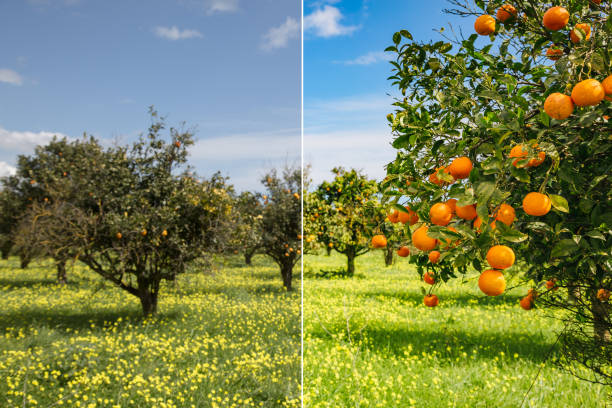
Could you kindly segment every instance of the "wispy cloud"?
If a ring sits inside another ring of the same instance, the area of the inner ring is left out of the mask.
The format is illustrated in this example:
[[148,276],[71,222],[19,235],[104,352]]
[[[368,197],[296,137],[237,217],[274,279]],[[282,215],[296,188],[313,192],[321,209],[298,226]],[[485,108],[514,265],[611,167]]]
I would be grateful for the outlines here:
[[308,15],[304,17],[304,30],[307,31],[313,32],[316,36],[325,38],[350,34],[359,28],[358,26],[350,26],[341,24],[341,21],[344,17],[338,8],[337,8],[328,4],[317,9]]
[[205,0],[205,8],[207,13],[210,14],[228,12],[236,12],[239,8],[239,0]]
[[0,127],[0,150],[5,151],[11,151],[17,153],[27,153],[32,152],[35,146],[46,144],[51,141],[54,135],[60,138],[68,136],[58,132],[39,131],[41,132],[21,131],[11,131]]
[[390,54],[380,51],[382,52],[370,52],[350,60],[340,61],[334,61],[334,63],[338,63],[346,65],[369,65],[384,61],[388,61],[390,57]]
[[297,38],[300,30],[300,25],[297,20],[291,17],[287,17],[284,23],[277,27],[270,28],[268,32],[263,35],[263,39],[261,47],[265,50],[269,50],[286,47],[291,39]]
[[8,69],[0,69],[0,82],[3,82],[8,83],[14,85],[22,85],[23,81],[23,79],[20,74],[12,70]]
[[3,177],[15,174],[16,170],[17,169],[6,162],[2,161],[0,161],[0,177]]
[[155,34],[159,37],[174,41],[183,39],[202,38],[203,36],[199,31],[191,29],[184,29],[182,30],[175,26],[169,27],[165,27],[159,26],[154,29]]

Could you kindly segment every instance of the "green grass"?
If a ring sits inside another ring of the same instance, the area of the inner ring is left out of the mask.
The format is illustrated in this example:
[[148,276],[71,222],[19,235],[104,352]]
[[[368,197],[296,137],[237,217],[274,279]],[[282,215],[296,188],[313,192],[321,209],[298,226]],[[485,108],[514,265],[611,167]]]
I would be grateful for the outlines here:
[[309,255],[304,258],[304,345],[304,407],[518,407],[540,367],[541,372],[525,402],[525,407],[603,407],[610,397],[610,390],[575,378],[555,366],[556,350],[553,346],[560,323],[547,317],[547,311],[540,309],[525,311],[518,306],[519,299],[527,292],[525,286],[513,289],[498,297],[486,297],[478,289],[474,274],[465,283],[457,281],[435,288],[441,302],[437,308],[426,308],[422,303],[421,287],[430,287],[420,281],[416,270],[401,258],[391,267],[384,267],[383,254],[378,251],[356,258],[357,277],[345,279],[317,279],[313,277],[319,269],[331,269],[341,267],[346,259],[336,253],[330,257]]
[[224,260],[215,267],[195,268],[172,284],[164,286],[161,293],[158,316],[143,321],[138,299],[100,280],[98,276],[79,265],[68,272],[69,284],[64,287],[54,284],[54,270],[49,262],[36,264],[25,270],[18,269],[17,259],[0,261],[0,407],[266,407],[299,407],[300,342],[299,293],[288,294],[283,290],[278,268],[263,257],[255,257],[253,267],[244,267],[237,257]]

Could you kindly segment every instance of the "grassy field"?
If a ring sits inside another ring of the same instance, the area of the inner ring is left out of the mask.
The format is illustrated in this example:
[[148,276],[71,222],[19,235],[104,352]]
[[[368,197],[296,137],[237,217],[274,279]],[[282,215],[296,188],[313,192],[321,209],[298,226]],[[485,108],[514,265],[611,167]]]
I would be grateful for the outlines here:
[[253,267],[244,267],[239,258],[225,260],[223,265],[185,274],[175,284],[162,288],[158,317],[142,321],[139,301],[135,297],[100,281],[99,277],[80,265],[68,272],[70,283],[63,288],[54,284],[54,270],[50,263],[32,264],[27,270],[20,270],[16,259],[0,262],[0,407],[299,407],[300,342],[299,293],[288,294],[283,291],[279,270],[264,258],[255,257]]
[[[516,288],[499,297],[490,298],[481,294],[474,279],[450,284],[435,290],[441,301],[437,308],[427,308],[422,304],[421,283],[415,270],[401,257],[392,267],[384,267],[382,252],[374,252],[357,258],[357,276],[351,279],[315,279],[314,273],[321,269],[334,269],[342,266],[346,259],[339,255],[325,256],[306,256],[304,263],[304,314],[305,318],[304,375],[304,407],[519,407],[539,368],[541,372],[525,402],[524,407],[603,407],[610,401],[609,390],[574,378],[554,366],[555,351],[552,347],[560,324],[545,317],[546,310],[525,311],[519,308],[518,301],[527,288]],[[545,359],[551,349],[550,359]]]

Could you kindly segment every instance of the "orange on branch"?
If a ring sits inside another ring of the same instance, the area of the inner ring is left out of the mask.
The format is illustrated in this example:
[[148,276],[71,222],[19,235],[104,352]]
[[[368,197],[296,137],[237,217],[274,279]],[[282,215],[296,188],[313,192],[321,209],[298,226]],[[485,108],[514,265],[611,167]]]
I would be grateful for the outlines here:
[[551,60],[555,61],[559,59],[563,56],[564,52],[563,50],[554,46],[549,47],[546,52],[546,57]]
[[439,301],[438,297],[435,295],[431,295],[431,294],[425,296],[423,302],[427,307],[434,307],[438,305]]
[[122,237],[122,234],[119,232],[116,233],[116,238],[119,239],[123,238]]
[[568,11],[564,8],[559,6],[555,6],[550,8],[544,13],[542,22],[543,26],[549,30],[553,31],[557,31],[563,28],[568,24],[570,15]]
[[517,9],[512,5],[510,4],[504,4],[498,9],[496,13],[496,17],[500,22],[504,23],[509,20],[516,18],[516,17],[518,13]]
[[611,75],[607,77],[601,82],[602,87],[604,88],[605,98],[607,100],[611,100],[612,102],[612,75]]
[[547,281],[546,281],[545,285],[547,289],[552,290],[558,290],[558,288],[556,284],[557,279],[551,279]]
[[396,210],[392,210],[387,216],[388,220],[393,223],[395,223],[399,222],[399,220],[400,212]]
[[460,218],[467,220],[471,220],[475,219],[477,215],[476,210],[476,205],[474,204],[469,204],[471,205],[461,206],[457,206],[456,209],[456,215]]
[[417,222],[418,222],[419,218],[417,214],[407,206],[405,206],[407,212],[399,212],[399,220],[402,224],[409,223],[409,225],[413,225]]
[[600,82],[594,79],[587,79],[576,84],[572,90],[571,99],[576,106],[594,106],[600,103],[603,99],[605,95],[604,87],[602,86]]
[[385,236],[383,235],[374,235],[372,239],[372,246],[375,248],[382,248],[386,247],[387,243],[387,240]]
[[489,35],[495,32],[495,28],[496,24],[495,20],[492,16],[488,15],[480,15],[476,20],[474,24],[475,31],[480,35]]
[[497,270],[489,269],[482,272],[478,280],[478,286],[482,292],[489,296],[497,296],[503,293],[506,287],[506,284],[504,276],[502,272]]
[[467,157],[463,156],[464,157],[459,157],[453,160],[450,165],[448,169],[451,175],[456,179],[463,179],[468,178],[471,171],[473,167],[471,160]]
[[486,260],[493,268],[498,269],[505,269],[513,265],[515,261],[515,256],[514,251],[510,248],[504,245],[495,245],[489,249],[486,255]]
[[435,278],[433,274],[430,272],[428,271],[423,274],[423,281],[426,283],[430,285],[433,285],[435,282]]
[[583,23],[578,23],[570,33],[570,38],[572,42],[576,44],[576,43],[580,42],[580,39],[578,35],[578,30],[580,30],[584,40],[589,40],[591,36],[591,28],[589,24]]
[[435,203],[431,208],[429,213],[430,215],[430,221],[434,224],[442,226],[446,226],[450,221],[453,215],[450,207],[444,203]]
[[611,295],[609,290],[601,288],[597,291],[597,292],[596,296],[599,301],[605,302],[609,300]]
[[528,295],[521,299],[519,303],[521,308],[525,310],[531,310],[533,307],[533,297]]
[[457,199],[451,198],[445,202],[446,205],[450,207],[453,214],[455,214],[456,210],[456,207]]
[[432,264],[434,264],[438,263],[440,256],[441,255],[439,251],[433,250],[435,251],[431,251],[428,256],[429,260]]
[[500,205],[500,206],[497,212],[495,219],[500,221],[504,223],[505,225],[510,226],[514,222],[516,215],[515,211],[513,207],[504,203]]
[[567,95],[557,92],[556,92],[549,95],[546,99],[544,103],[544,111],[552,118],[560,120],[565,119],[570,116],[573,112],[574,108],[574,103],[571,97]]
[[546,214],[550,211],[552,204],[551,200],[547,195],[537,192],[529,192],[524,198],[522,204],[524,210],[527,214],[535,216],[542,216]]
[[403,246],[399,248],[397,252],[398,256],[403,257],[408,257],[410,253],[410,251],[408,247],[407,246]]
[[426,226],[420,226],[412,235],[412,241],[414,246],[420,250],[425,251],[429,251],[434,249],[438,245],[438,240],[427,235],[428,227]]

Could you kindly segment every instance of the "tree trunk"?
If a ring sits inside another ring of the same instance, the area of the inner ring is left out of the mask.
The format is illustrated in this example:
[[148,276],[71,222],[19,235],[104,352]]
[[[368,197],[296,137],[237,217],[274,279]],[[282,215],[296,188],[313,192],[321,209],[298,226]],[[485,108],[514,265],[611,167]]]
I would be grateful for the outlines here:
[[328,244],[325,248],[326,248],[326,255],[329,256],[331,255],[332,249]]
[[292,276],[293,266],[289,263],[281,265],[281,273],[283,281],[283,284],[287,291],[291,291],[293,290],[292,285]]
[[354,249],[350,248],[349,250],[348,248],[346,253],[347,259],[347,276],[352,277],[354,276],[355,268],[355,259],[356,257]]
[[138,284],[138,294],[141,304],[144,316],[146,317],[150,316],[155,315],[157,311],[158,299],[159,281],[150,280],[144,277],[137,278]]
[[13,244],[10,240],[6,240],[2,245],[0,248],[1,254],[2,259],[6,260],[9,257]]
[[393,248],[388,245],[386,246],[384,253],[385,264],[386,266],[390,266],[393,264],[394,258],[394,252]]
[[63,285],[67,284],[66,265],[66,261],[62,260],[57,262],[57,283]]
[[23,269],[27,268],[31,260],[32,259],[28,256],[22,253],[20,255],[20,265],[21,269]]
[[612,339],[610,330],[612,325],[610,318],[610,304],[599,300],[594,292],[592,299],[591,310],[593,317],[593,324],[595,341],[600,345],[608,344]]
[[252,264],[252,258],[255,252],[247,251],[244,255],[245,264],[249,266],[253,265]]

